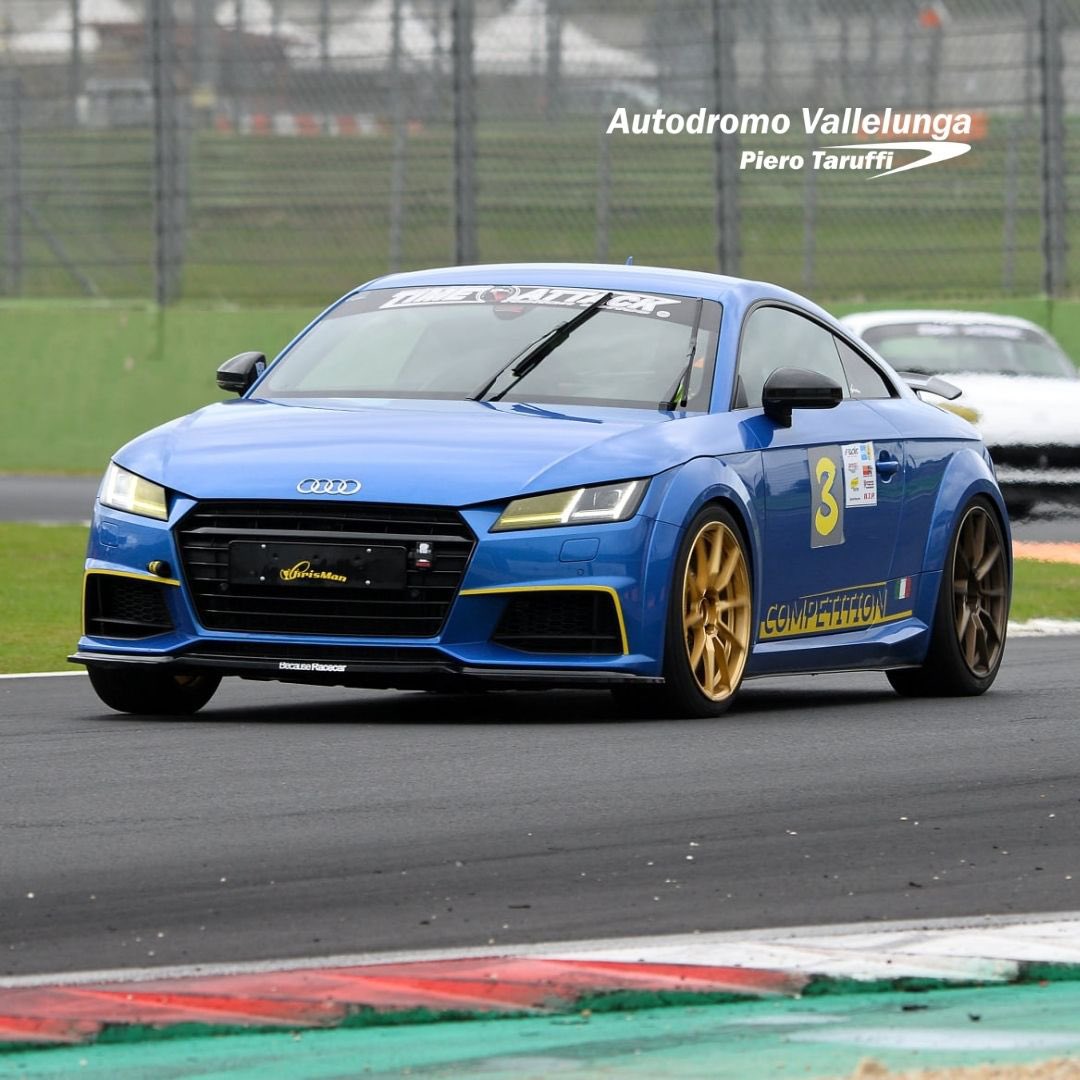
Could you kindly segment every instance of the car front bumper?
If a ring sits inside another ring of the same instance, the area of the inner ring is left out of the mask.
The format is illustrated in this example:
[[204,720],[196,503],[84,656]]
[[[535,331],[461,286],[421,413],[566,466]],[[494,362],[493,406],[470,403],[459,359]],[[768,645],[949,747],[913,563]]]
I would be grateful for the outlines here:
[[[168,627],[133,639],[120,623],[97,619],[84,602],[84,632],[71,662],[115,667],[151,665],[181,674],[199,672],[304,683],[404,689],[473,685],[573,687],[661,681],[664,620],[678,530],[642,513],[622,523],[499,533],[489,532],[495,516],[487,509],[460,512],[478,539],[439,634],[427,637],[267,633],[205,628],[187,578],[178,536],[183,517],[193,504],[176,506],[169,522],[159,522],[97,506],[86,564],[86,598],[95,581],[125,579],[160,596]],[[493,640],[509,603],[521,596],[568,594],[602,597],[619,621],[613,645],[601,652],[524,651]]]

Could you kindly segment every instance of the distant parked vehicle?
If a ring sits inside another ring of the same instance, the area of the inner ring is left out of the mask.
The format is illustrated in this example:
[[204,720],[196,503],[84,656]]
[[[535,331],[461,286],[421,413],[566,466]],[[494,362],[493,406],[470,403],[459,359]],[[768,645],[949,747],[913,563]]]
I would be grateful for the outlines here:
[[93,77],[86,81],[85,90],[78,103],[79,122],[85,127],[99,129],[145,127],[151,124],[153,112],[152,90],[148,80],[141,78],[115,78]]
[[1050,335],[1028,320],[984,313],[944,310],[901,310],[854,313],[841,320],[898,370],[926,375],[945,375],[963,391],[962,407],[954,409],[975,422],[992,454],[1000,487],[1013,516],[1023,515],[1038,501],[1080,505],[1080,372]]

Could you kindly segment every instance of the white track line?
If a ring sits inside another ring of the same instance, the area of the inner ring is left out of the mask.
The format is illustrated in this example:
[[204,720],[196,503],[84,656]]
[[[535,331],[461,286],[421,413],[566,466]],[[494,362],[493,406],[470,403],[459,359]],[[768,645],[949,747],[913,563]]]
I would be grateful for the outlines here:
[[1009,622],[1007,634],[1012,637],[1036,637],[1069,635],[1080,634],[1080,620],[1062,620],[1046,618],[1037,618],[1022,622]]
[[[939,977],[1003,978],[1015,971],[1015,959],[1067,963],[1080,949],[1080,911],[1070,912],[863,923],[529,944],[494,944],[469,948],[376,952],[242,962],[179,965],[150,968],[124,968],[0,978],[0,989],[55,985],[81,985],[108,982],[142,982],[177,978],[259,974],[294,970],[473,958],[520,957],[579,959],[657,960],[681,954],[681,959],[672,962],[742,966],[731,959],[740,947],[747,958],[764,948],[772,954],[774,966],[783,949],[799,950],[802,960],[795,969],[854,977],[860,955],[868,977],[899,977],[913,970]],[[943,963],[949,959],[975,961],[966,965]]]
[[21,679],[61,677],[86,674],[85,669],[75,669],[67,671],[39,672],[8,674],[0,675],[0,680],[5,679]]

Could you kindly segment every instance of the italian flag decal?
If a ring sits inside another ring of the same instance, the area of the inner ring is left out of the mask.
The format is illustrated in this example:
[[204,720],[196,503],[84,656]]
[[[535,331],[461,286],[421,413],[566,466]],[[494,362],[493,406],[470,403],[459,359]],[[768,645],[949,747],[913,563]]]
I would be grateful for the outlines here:
[[912,594],[912,577],[904,577],[899,579],[898,578],[896,592],[897,599],[908,599]]

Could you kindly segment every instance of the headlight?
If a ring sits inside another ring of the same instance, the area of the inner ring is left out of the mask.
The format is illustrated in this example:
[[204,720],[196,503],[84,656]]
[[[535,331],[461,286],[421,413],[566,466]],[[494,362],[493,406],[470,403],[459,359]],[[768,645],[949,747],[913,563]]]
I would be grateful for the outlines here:
[[114,464],[110,463],[104,478],[99,499],[103,505],[134,514],[164,520],[168,518],[165,489]]
[[573,489],[515,500],[509,504],[492,527],[490,531],[499,531],[571,525],[615,522],[629,519],[636,511],[646,488],[647,480],[639,479],[611,484]]
[[952,402],[945,402],[943,403],[935,402],[939,408],[957,415],[973,424],[977,424],[981,418],[981,414],[975,409],[968,406],[956,404]]

